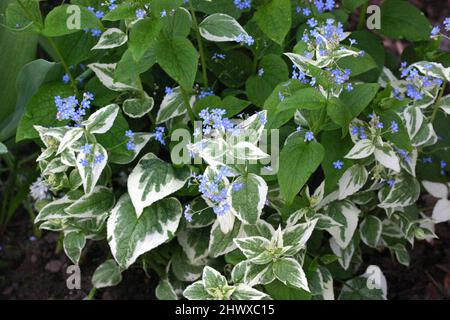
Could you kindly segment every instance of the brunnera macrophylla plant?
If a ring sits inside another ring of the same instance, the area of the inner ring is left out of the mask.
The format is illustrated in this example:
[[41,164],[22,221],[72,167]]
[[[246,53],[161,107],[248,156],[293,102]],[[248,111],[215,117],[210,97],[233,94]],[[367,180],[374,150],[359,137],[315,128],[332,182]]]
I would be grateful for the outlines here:
[[[108,249],[91,279],[95,289],[119,284],[128,267],[139,267],[160,279],[155,294],[160,299],[387,299],[387,283],[380,267],[364,264],[363,255],[388,249],[404,266],[409,264],[408,248],[416,241],[434,238],[434,224],[450,220],[448,164],[450,97],[444,93],[450,77],[449,55],[439,49],[439,42],[448,37],[449,19],[433,29],[422,13],[406,1],[385,0],[381,7],[381,30],[366,31],[362,20],[357,30],[350,30],[349,18],[358,7],[364,9],[368,1],[211,0],[71,1],[43,14],[36,0],[16,0],[6,9],[6,23],[12,30],[42,35],[46,51],[56,62],[37,60],[29,64],[29,77],[39,82],[19,123],[16,140],[34,139],[43,150],[36,162],[41,177],[30,187],[40,228],[61,233],[65,254],[77,265],[87,241],[103,241]],[[381,36],[411,41],[398,64],[382,46]],[[438,199],[433,209],[419,199],[424,192]]]

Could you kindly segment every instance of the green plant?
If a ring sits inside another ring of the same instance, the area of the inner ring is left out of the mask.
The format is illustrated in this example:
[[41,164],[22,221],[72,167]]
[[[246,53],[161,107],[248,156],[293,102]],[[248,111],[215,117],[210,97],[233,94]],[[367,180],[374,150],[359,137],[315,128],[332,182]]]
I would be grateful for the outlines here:
[[[300,1],[278,0],[244,1],[168,0],[103,2],[76,0],[56,7],[43,18],[35,0],[17,0],[6,9],[7,25],[17,31],[42,35],[42,44],[63,69],[57,81],[41,81],[27,104],[17,130],[16,140],[34,139],[43,149],[37,160],[42,179],[33,185],[40,228],[62,233],[65,253],[77,265],[87,240],[107,242],[113,259],[105,252],[106,260],[92,276],[95,288],[119,284],[122,272],[134,264],[158,274],[160,281],[155,294],[161,299],[196,299],[264,299],[271,298],[333,299],[338,291],[341,299],[383,299],[387,297],[385,279],[379,267],[371,266],[361,275],[362,252],[383,248],[391,251],[403,265],[409,263],[407,247],[417,240],[434,238],[433,225],[449,219],[448,183],[449,97],[444,94],[450,76],[449,55],[438,49],[439,40],[447,36],[433,28],[417,9],[405,1],[385,0],[381,8],[381,30],[372,33],[364,30],[344,32],[350,14],[368,1],[345,1],[338,9],[333,1]],[[399,70],[388,61],[379,35],[411,41]],[[426,209],[418,200],[421,193],[420,181],[431,194],[439,198],[431,219],[423,214]]]

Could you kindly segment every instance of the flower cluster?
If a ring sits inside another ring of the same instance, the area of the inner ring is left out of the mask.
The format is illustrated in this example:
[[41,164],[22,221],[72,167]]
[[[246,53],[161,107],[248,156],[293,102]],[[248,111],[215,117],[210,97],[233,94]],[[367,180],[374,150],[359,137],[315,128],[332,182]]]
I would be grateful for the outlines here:
[[134,132],[131,130],[127,130],[126,132],[125,130],[125,135],[128,139],[127,143],[126,144],[126,149],[130,151],[135,150],[134,136]]
[[251,0],[234,0],[234,6],[240,10],[249,9],[251,8]]
[[229,132],[234,133],[236,129],[235,125],[228,118],[224,117],[226,110],[222,109],[215,108],[210,111],[208,108],[202,110],[199,114],[199,116],[202,120],[203,130],[203,135],[210,135],[214,129],[217,130]]
[[198,95],[198,99],[202,99],[208,96],[210,96],[214,95],[214,93],[211,88],[203,88],[201,89],[200,90],[200,91]]
[[64,98],[59,97],[61,96],[55,96],[54,101],[57,108],[57,113],[56,118],[59,120],[71,120],[77,123],[81,121],[84,115],[86,115],[86,110],[90,108],[91,102],[94,98],[93,94],[86,91],[83,95],[83,100],[80,102],[75,96],[71,96]]
[[236,42],[242,45],[245,44],[249,46],[253,45],[254,43],[254,39],[249,35],[245,34],[241,34],[237,36],[235,40]]
[[158,141],[161,145],[165,145],[164,137],[165,129],[164,127],[156,127],[154,134],[155,140]]
[[324,24],[319,25],[316,19],[312,18],[307,20],[307,25],[314,29],[305,30],[301,40],[308,45],[308,49],[305,53],[305,56],[312,59],[314,57],[314,53],[321,56],[326,56],[330,55],[332,51],[340,47],[340,42],[344,40],[347,36],[343,29],[343,26],[341,22],[336,23],[334,19],[327,19]]
[[450,17],[446,17],[448,18],[445,18],[442,24],[443,30],[441,30],[441,26],[438,25],[433,27],[430,34],[430,38],[432,39],[436,39],[440,36],[442,36],[446,38],[448,38],[448,36],[443,33],[443,31],[448,32],[446,33],[450,32]]
[[[413,100],[422,100],[425,92],[436,86],[442,85],[442,80],[431,76],[421,75],[417,69],[411,66],[407,66],[407,62],[402,62],[400,68],[401,73],[401,77],[407,82],[405,95],[409,98]],[[403,97],[398,89],[394,91],[394,95],[397,99],[401,100]],[[433,65],[429,64],[424,67],[431,68]]]

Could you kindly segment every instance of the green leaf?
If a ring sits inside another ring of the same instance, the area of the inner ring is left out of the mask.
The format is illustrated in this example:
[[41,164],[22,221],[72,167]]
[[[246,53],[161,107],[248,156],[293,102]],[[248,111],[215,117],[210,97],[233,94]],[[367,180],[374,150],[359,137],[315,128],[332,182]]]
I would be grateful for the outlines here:
[[144,208],[149,206],[153,203],[175,192],[183,187],[191,172],[185,167],[180,169],[176,169],[170,164],[160,159],[152,153],[148,153],[141,158],[139,162],[128,177],[128,190],[138,217],[140,216]]
[[213,14],[205,18],[199,25],[199,31],[202,37],[210,41],[216,42],[220,42],[235,41],[239,35],[247,35],[247,33],[242,27],[234,18],[230,16],[225,14],[217,13],[218,14]]
[[94,273],[92,277],[92,283],[94,287],[98,289],[117,285],[121,282],[122,278],[121,272],[119,267],[116,262],[112,259],[108,259],[97,268]]
[[55,37],[77,32],[86,28],[93,29],[104,29],[101,23],[94,13],[90,11],[84,6],[78,6],[74,7],[70,5],[65,4],[56,7],[46,15],[44,26],[43,35],[50,37]]
[[4,154],[8,153],[8,149],[7,148],[4,144],[0,142],[0,155],[3,154]]
[[192,23],[192,19],[191,15],[187,9],[183,7],[180,7],[175,9],[173,13],[172,13],[167,17],[165,17],[163,21],[164,23],[162,32],[163,31],[166,36],[174,36],[187,37],[191,31]]
[[[180,87],[175,87],[170,94],[165,95],[161,104],[159,108],[156,120],[157,124],[165,122],[175,117],[185,114],[187,111],[182,91]],[[193,106],[196,97],[190,94],[188,96],[188,100],[191,107]]]
[[284,284],[292,286],[296,288],[305,290],[309,292],[308,283],[304,272],[301,266],[295,259],[291,258],[280,258],[273,263],[273,271],[277,279],[284,283]]
[[63,242],[63,247],[66,254],[69,258],[74,264],[78,264],[78,262],[80,258],[82,249],[83,249],[86,243],[86,239],[85,235],[81,232],[76,231],[74,232],[70,232],[66,234],[65,234]]
[[130,30],[129,47],[135,61],[139,61],[143,56],[151,47],[155,45],[158,36],[162,28],[162,23],[160,19],[150,18],[146,18],[138,21]]
[[420,196],[420,185],[418,181],[414,177],[402,172],[401,174],[395,177],[394,184],[392,188],[388,186],[384,186],[379,192],[379,200],[380,202],[378,206],[382,208],[388,208],[405,207],[414,204]]
[[118,105],[114,104],[111,104],[96,111],[85,121],[81,124],[92,134],[103,134],[110,130],[113,125],[116,118],[120,109]]
[[260,62],[258,69],[263,71],[263,75],[252,75],[246,82],[246,89],[247,95],[252,102],[257,105],[262,106],[267,98],[272,92],[276,85],[277,85],[281,82],[288,80],[288,69],[286,64],[281,57],[272,54],[263,57]]
[[379,89],[379,85],[375,83],[362,83],[360,84],[355,84],[354,89],[349,92],[346,91],[342,92],[339,98],[345,107],[351,110],[351,117],[353,118],[358,116],[370,103],[375,97]]
[[208,256],[208,252],[210,233],[211,228],[207,227],[204,228],[187,229],[178,233],[177,236],[178,243],[180,244],[188,259],[190,263],[198,265]]
[[365,219],[362,221],[359,229],[360,233],[360,237],[363,242],[367,245],[374,248],[377,246],[381,236],[382,230],[382,221],[375,216],[371,215],[367,215]]
[[362,159],[368,157],[373,154],[375,150],[375,146],[372,141],[371,141],[367,139],[362,139],[364,140],[359,140],[353,147],[345,156],[345,158],[352,159]]
[[182,208],[180,202],[174,198],[167,198],[154,203],[152,206],[146,208],[138,218],[133,206],[129,194],[124,194],[119,200],[113,209],[107,223],[108,241],[113,255],[115,259],[121,267],[126,268],[133,264],[140,255],[157,247],[166,241],[172,239],[178,226],[182,213]]
[[346,9],[352,12],[359,7],[364,4],[368,3],[368,0],[343,0],[342,2],[345,9]]
[[258,7],[254,17],[260,29],[272,40],[281,45],[285,37],[289,31],[291,27],[291,5],[289,0],[271,0],[263,4]]
[[[245,256],[250,262],[268,250],[266,249],[271,247],[271,244],[269,240],[263,237],[259,236],[255,236],[249,237],[244,238],[234,239],[235,243],[239,249]],[[267,264],[270,260],[264,263],[257,263],[260,264]]]
[[342,129],[344,134],[346,134],[348,130],[348,126],[351,121],[353,117],[352,116],[351,111],[347,106],[338,99],[333,97],[328,100],[327,106],[327,113],[333,122],[339,125]]
[[151,48],[145,52],[141,60],[135,60],[131,51],[131,49],[126,50],[121,59],[117,64],[114,73],[114,79],[119,82],[124,82],[126,83],[135,81],[139,75],[145,72],[151,68],[156,62],[156,58],[154,48]]
[[17,130],[16,139],[17,143],[22,140],[38,138],[39,136],[33,127],[34,125],[38,125],[46,127],[55,127],[65,123],[59,121],[56,119],[57,107],[55,106],[54,97],[59,96],[63,98],[73,95],[73,91],[71,87],[60,83],[50,83],[44,85],[31,97],[26,106],[25,111],[21,119]]
[[429,39],[431,29],[431,25],[423,13],[413,5],[404,0],[387,0],[382,3],[380,10],[381,12],[381,33],[389,38],[402,39],[413,41],[425,41]]
[[360,211],[353,203],[347,200],[337,201],[330,204],[326,213],[329,216],[334,220],[343,226],[334,226],[326,230],[332,235],[332,236],[337,245],[341,248],[346,248],[351,241],[355,231],[358,223],[358,219]]
[[202,282],[203,280],[203,285],[208,292],[211,289],[219,289],[227,285],[227,281],[225,277],[220,274],[219,272],[212,268],[208,266],[207,266],[203,269]]
[[192,43],[187,39],[182,37],[178,37],[160,37],[156,44],[155,49],[157,60],[162,69],[182,87],[186,89],[190,89],[194,82],[197,71],[198,61],[198,54]]
[[[262,178],[257,175],[251,173],[246,176],[242,176],[234,181],[231,187],[231,203],[232,207],[235,211],[235,214],[242,222],[250,224],[255,224],[259,218],[266,201],[268,188],[266,183]],[[235,191],[233,186],[239,186],[240,184],[242,188]]]
[[301,189],[320,164],[324,155],[324,149],[320,144],[314,141],[307,143],[302,140],[290,140],[283,148],[280,154],[280,161],[283,165],[280,168],[278,174],[278,179],[282,196],[289,203],[291,203],[296,195]]
[[[15,28],[17,31],[36,32],[40,32],[42,23],[42,18],[39,6],[39,2],[36,0],[22,0],[20,4],[18,1],[9,1],[10,3],[8,5],[8,1],[3,1],[4,3],[0,8],[0,12],[5,12],[6,16],[6,26],[14,30]],[[6,10],[2,10],[6,7],[7,6]]]
[[265,284],[264,287],[268,293],[273,299],[280,300],[311,300],[312,296],[311,293],[302,289],[298,289],[286,286],[281,282],[278,279],[268,284]]
[[233,241],[240,233],[241,229],[241,223],[238,221],[234,221],[233,229],[227,233],[222,232],[218,220],[212,226],[209,245],[209,254],[213,257],[217,257],[225,254],[234,250],[236,246]]
[[96,63],[92,63],[87,66],[95,73],[97,77],[104,86],[109,89],[115,91],[122,91],[137,90],[137,89],[134,83],[123,83],[115,81],[114,76],[117,64],[116,63],[110,64]]
[[191,300],[206,300],[211,299],[211,297],[205,288],[202,281],[198,281],[190,285],[184,290],[183,295],[186,299]]

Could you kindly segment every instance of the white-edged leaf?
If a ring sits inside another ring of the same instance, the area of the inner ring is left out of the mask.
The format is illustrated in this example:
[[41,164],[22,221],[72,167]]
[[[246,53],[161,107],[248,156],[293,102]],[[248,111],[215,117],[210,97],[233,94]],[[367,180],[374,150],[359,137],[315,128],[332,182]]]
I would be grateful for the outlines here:
[[403,173],[395,177],[394,184],[392,187],[388,186],[384,186],[378,193],[379,202],[378,206],[382,208],[390,208],[405,207],[414,204],[418,199],[420,195],[420,185],[416,178],[405,173]]
[[311,235],[319,219],[314,219],[305,223],[288,226],[283,230],[283,245],[286,247],[290,246],[291,248],[287,250],[285,254],[292,255],[296,253],[301,249],[305,247],[307,242],[311,236]]
[[297,261],[292,258],[280,258],[273,263],[273,272],[276,278],[283,283],[303,290],[310,291],[308,286],[308,282],[305,274],[301,266]]
[[367,245],[374,248],[377,246],[380,239],[383,227],[382,226],[382,221],[378,217],[371,215],[367,215],[365,219],[361,223],[359,228],[361,240]]
[[432,215],[432,219],[436,221],[436,223],[444,222],[450,220],[450,201],[446,199],[441,199],[435,204]]
[[339,180],[339,200],[345,199],[347,197],[357,192],[363,187],[366,182],[368,177],[368,173],[364,166],[359,164],[356,164],[346,170]]
[[95,134],[101,134],[105,133],[110,130],[113,125],[116,118],[120,109],[118,105],[114,104],[109,105],[104,107],[98,110],[91,115],[87,120],[82,123],[90,133]]
[[[92,146],[91,154],[79,153],[77,159],[77,167],[81,177],[83,183],[83,187],[86,194],[90,194],[93,190],[102,172],[107,164],[108,156],[106,149],[102,146],[97,143]],[[102,156],[102,161],[99,162],[94,159],[99,156]],[[84,160],[88,161],[87,165],[83,165]]]
[[379,163],[385,167],[395,171],[396,172],[400,172],[400,162],[399,158],[396,154],[392,148],[392,147],[387,144],[384,144],[380,146],[376,146],[374,153],[375,158]]
[[128,36],[121,30],[117,28],[110,28],[105,31],[102,34],[98,42],[92,49],[92,50],[97,49],[109,49],[119,47],[126,43],[128,39]]
[[[250,224],[255,224],[259,218],[266,201],[268,188],[266,182],[259,176],[250,172],[247,176],[242,176],[236,179],[231,185],[230,190],[231,196],[230,202],[234,210],[234,213],[242,222]],[[237,186],[242,186],[237,190],[233,190]]]
[[217,219],[211,229],[210,239],[209,244],[209,255],[213,257],[217,257],[225,254],[232,251],[237,248],[233,240],[238,238],[241,233],[241,225],[240,221],[235,221],[231,231],[227,233],[222,232],[219,221]]
[[222,275],[216,270],[208,266],[205,266],[204,270],[203,268],[202,279],[203,285],[207,291],[211,290],[212,289],[220,289],[225,286],[227,285],[227,281],[225,277]]
[[367,139],[363,139],[363,140],[358,141],[353,147],[347,154],[344,158],[353,159],[362,159],[367,157],[371,155],[375,151],[375,147],[372,141],[371,141]]
[[190,285],[183,291],[183,295],[186,299],[191,300],[207,300],[211,299],[211,297],[205,288],[202,281],[198,281]]
[[81,252],[84,247],[86,243],[86,238],[83,232],[75,231],[68,233],[64,235],[63,243],[63,247],[65,252],[67,256],[74,264],[78,264],[81,254]]
[[155,292],[156,297],[160,300],[175,300],[179,299],[171,283],[166,279],[161,279],[159,282],[158,286],[156,287]]
[[94,287],[98,289],[107,287],[114,286],[120,283],[122,279],[122,275],[119,267],[116,262],[112,259],[108,259],[99,266],[95,271],[92,277],[92,283]]
[[335,238],[330,238],[329,243],[330,243],[330,247],[333,253],[338,257],[338,261],[344,270],[346,270],[349,268],[355,249],[353,241],[350,241],[347,246],[343,248],[337,243]]
[[245,141],[241,141],[234,145],[231,152],[234,158],[242,160],[257,160],[262,159],[268,157],[268,155],[255,145],[253,143]]
[[175,192],[183,187],[191,172],[185,167],[180,169],[176,169],[170,164],[160,159],[152,153],[148,153],[142,157],[129,176],[127,184],[129,193],[136,211],[137,217],[140,216],[144,208],[149,206],[153,203]]
[[114,81],[114,75],[115,69],[117,64],[113,63],[114,64],[92,63],[87,66],[95,73],[97,77],[104,86],[111,90],[116,91],[122,91],[137,90],[136,86],[134,85]]
[[217,42],[235,41],[239,35],[247,35],[247,33],[237,21],[232,17],[228,15],[220,13],[215,13],[205,18],[199,25],[199,31],[202,37],[210,41]]
[[64,209],[68,216],[74,218],[92,218],[103,214],[109,211],[114,205],[115,198],[112,190],[103,186],[98,186],[93,189],[92,194],[84,195],[73,203],[68,207]]
[[343,248],[347,247],[351,240],[356,229],[358,222],[358,218],[360,211],[354,204],[349,201],[344,200],[344,201],[335,202],[331,204],[328,209],[328,215],[332,217],[336,221],[342,225],[342,227],[332,227],[327,230],[332,236],[340,247]]
[[81,138],[83,134],[83,128],[77,127],[71,129],[65,133],[60,143],[56,155],[60,154],[75,142]]
[[269,297],[266,293],[262,292],[251,287],[245,284],[239,284],[236,288],[232,295],[232,300],[259,300],[268,299]]
[[178,242],[181,246],[187,257],[190,263],[198,265],[202,261],[208,256],[208,252],[210,233],[210,227],[205,228],[187,229],[183,231],[177,233],[177,238]]
[[420,108],[409,106],[403,112],[403,117],[405,121],[405,126],[407,130],[410,137],[411,138],[413,138],[421,128],[424,118],[424,116]]
[[133,264],[140,255],[157,247],[168,240],[172,239],[178,227],[182,212],[182,208],[180,202],[174,198],[169,198],[163,199],[146,208],[138,218],[130,198],[129,194],[124,194],[119,200],[113,209],[107,223],[107,227],[108,241],[113,255],[115,259],[121,267],[126,268]]
[[433,197],[441,199],[446,199],[448,196],[449,192],[448,188],[446,184],[433,182],[424,180],[423,182],[422,180],[422,184],[428,193],[430,193]]
[[152,110],[154,105],[154,99],[151,97],[146,97],[144,98],[132,98],[125,100],[122,106],[123,112],[128,116],[132,118],[138,118],[142,117]]
[[[171,93],[164,96],[163,100],[159,108],[156,120],[157,124],[165,122],[175,117],[185,114],[187,110],[184,100],[183,94],[180,87],[173,88]],[[190,106],[193,107],[195,100],[195,96],[191,95],[188,98]]]

